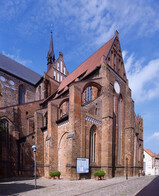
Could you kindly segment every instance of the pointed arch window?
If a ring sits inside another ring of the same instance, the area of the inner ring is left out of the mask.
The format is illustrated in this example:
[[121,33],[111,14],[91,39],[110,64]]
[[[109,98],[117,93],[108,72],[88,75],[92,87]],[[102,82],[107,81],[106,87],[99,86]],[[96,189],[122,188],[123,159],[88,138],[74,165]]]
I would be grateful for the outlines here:
[[46,126],[47,128],[48,122],[48,112],[46,112],[44,116],[44,126]]
[[41,86],[39,86],[38,90],[39,100],[41,100]]
[[96,161],[96,127],[97,126],[93,125],[90,131],[90,161],[91,163],[95,163]]
[[88,86],[85,91],[85,93],[84,97],[85,95],[84,99],[85,103],[86,103],[92,100],[92,86]]
[[7,159],[10,148],[9,139],[9,124],[8,120],[4,119],[0,120],[0,160],[5,160]]
[[117,160],[118,164],[121,164],[121,156],[122,142],[122,100],[121,96],[119,96],[118,103],[118,159]]
[[25,102],[25,89],[23,85],[20,85],[19,88],[19,104],[24,104]]

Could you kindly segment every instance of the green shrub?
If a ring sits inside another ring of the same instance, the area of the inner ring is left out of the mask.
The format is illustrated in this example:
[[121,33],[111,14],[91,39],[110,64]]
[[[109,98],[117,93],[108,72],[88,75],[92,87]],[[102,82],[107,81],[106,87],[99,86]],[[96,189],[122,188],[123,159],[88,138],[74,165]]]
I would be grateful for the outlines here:
[[105,176],[105,171],[104,170],[100,170],[99,173],[100,178],[101,176]]
[[98,177],[105,176],[105,171],[103,170],[98,170],[100,171],[95,171],[94,174],[95,178],[97,175]]
[[61,174],[61,172],[59,171],[51,171],[50,174],[51,177],[58,176],[62,175]]
[[95,178],[97,176],[99,176],[99,171],[95,171],[94,174]]

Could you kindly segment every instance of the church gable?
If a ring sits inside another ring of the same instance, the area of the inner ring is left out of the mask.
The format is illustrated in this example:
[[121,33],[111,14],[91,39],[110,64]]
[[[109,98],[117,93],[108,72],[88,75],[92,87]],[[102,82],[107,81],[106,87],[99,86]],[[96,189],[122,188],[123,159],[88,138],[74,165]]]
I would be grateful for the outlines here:
[[118,35],[118,34],[117,30],[115,33],[115,38],[110,50],[108,55],[107,58],[107,62],[110,67],[125,80],[127,79],[126,77],[126,73],[124,65],[124,61],[123,61],[121,49]]
[[65,78],[66,76],[67,78],[68,72],[63,59],[63,55],[60,51],[59,53],[59,56],[57,60],[55,61],[57,62],[54,62],[49,70],[48,69],[47,75],[48,75],[53,79],[58,82],[62,82]]

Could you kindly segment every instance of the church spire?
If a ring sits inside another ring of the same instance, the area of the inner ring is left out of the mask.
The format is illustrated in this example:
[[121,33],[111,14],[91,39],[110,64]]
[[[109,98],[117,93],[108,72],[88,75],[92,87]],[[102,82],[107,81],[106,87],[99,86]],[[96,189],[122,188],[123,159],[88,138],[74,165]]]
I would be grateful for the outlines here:
[[47,58],[47,72],[49,70],[53,62],[55,62],[55,55],[53,45],[52,30],[52,24],[51,26],[51,34],[49,48]]

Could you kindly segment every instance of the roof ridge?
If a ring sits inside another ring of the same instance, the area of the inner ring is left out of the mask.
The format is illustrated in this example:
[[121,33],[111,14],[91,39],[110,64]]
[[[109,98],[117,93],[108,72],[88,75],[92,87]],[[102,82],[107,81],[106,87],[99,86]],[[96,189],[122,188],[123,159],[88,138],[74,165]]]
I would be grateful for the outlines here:
[[10,74],[15,75],[13,76],[18,77],[30,83],[31,84],[35,85],[40,79],[42,76],[36,72],[29,68],[25,66],[13,59],[5,55],[0,53],[0,69],[4,70]]
[[100,65],[101,61],[101,56],[105,54],[105,57],[109,51],[116,36],[114,36],[104,44],[90,56],[84,61],[74,70],[62,81],[58,89],[59,92],[63,88],[68,85],[80,75],[84,72],[86,72],[85,76],[93,70],[96,66]]
[[155,156],[155,155],[151,150],[147,149],[144,148],[145,152],[149,154],[151,156]]
[[115,37],[113,35],[113,37],[99,48],[90,56],[77,67],[77,68],[72,71],[69,75],[72,73],[77,69],[78,69],[78,67],[80,67],[83,63],[89,59],[102,48],[110,41]]
[[40,74],[29,68],[22,64],[11,58],[1,53],[0,54],[1,55],[5,56],[4,57],[9,59],[15,62],[25,68],[32,71],[33,72],[39,75],[40,77],[41,75]]

